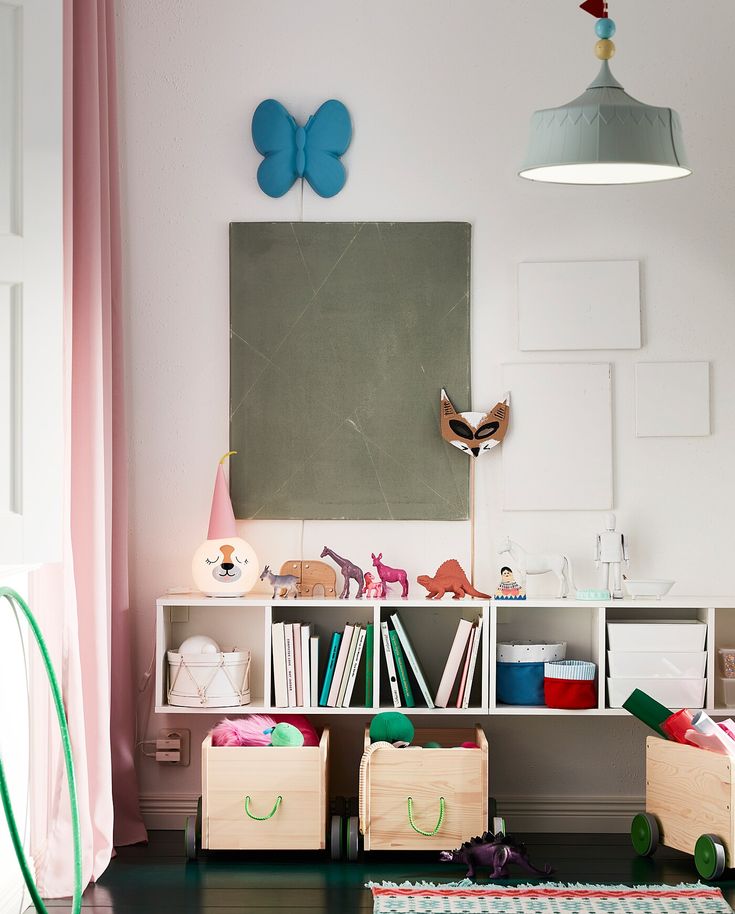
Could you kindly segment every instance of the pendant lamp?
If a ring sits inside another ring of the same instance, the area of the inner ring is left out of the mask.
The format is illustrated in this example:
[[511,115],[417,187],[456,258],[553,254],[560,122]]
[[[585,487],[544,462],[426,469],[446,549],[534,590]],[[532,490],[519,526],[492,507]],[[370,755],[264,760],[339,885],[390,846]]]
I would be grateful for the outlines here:
[[537,111],[532,116],[529,146],[525,160],[519,173],[520,177],[540,182],[587,185],[629,184],[670,180],[691,174],[683,144],[679,115],[673,109],[647,105],[628,95],[610,71],[609,61],[616,51],[612,39],[617,27],[607,13],[607,3],[602,0],[588,0],[581,7],[597,17],[595,54],[601,61],[600,71],[584,93],[566,105]]

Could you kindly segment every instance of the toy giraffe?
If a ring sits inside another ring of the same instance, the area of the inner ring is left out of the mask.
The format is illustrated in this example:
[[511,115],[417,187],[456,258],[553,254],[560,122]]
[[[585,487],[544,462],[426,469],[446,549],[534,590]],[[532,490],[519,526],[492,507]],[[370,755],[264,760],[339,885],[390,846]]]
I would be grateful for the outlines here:
[[362,592],[364,584],[364,578],[362,570],[351,561],[340,556],[331,549],[325,546],[320,557],[323,558],[329,556],[339,567],[343,576],[344,584],[340,599],[344,599],[349,598],[350,580],[353,579],[357,582],[357,590],[356,599],[362,598]]

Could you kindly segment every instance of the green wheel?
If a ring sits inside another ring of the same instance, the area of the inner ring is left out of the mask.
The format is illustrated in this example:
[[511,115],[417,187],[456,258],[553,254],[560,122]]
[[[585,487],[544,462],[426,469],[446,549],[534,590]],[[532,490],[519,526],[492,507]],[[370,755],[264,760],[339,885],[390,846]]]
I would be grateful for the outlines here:
[[349,816],[347,823],[347,859],[351,862],[357,862],[360,847],[359,820],[358,816]]
[[725,867],[725,850],[721,840],[714,834],[704,834],[698,838],[695,846],[694,857],[697,871],[702,878],[708,880],[716,880],[723,874]]
[[631,827],[631,842],[637,854],[644,857],[651,856],[657,848],[659,843],[659,827],[655,816],[648,813],[639,813],[634,818]]

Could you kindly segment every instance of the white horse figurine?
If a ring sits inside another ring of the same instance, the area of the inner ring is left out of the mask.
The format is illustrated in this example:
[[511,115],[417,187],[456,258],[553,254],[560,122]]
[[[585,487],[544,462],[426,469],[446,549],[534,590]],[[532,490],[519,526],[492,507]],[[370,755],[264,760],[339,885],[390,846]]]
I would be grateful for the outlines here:
[[574,594],[576,590],[573,579],[571,560],[566,554],[560,554],[528,553],[518,544],[507,536],[498,550],[498,554],[502,555],[506,553],[510,554],[513,567],[524,580],[527,574],[533,575],[552,572],[557,576],[559,583],[559,597],[563,598]]

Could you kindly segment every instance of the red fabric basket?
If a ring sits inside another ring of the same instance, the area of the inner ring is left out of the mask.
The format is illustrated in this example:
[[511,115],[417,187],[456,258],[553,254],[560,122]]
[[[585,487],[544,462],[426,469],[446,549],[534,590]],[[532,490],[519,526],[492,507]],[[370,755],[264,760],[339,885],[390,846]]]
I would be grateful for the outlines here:
[[544,681],[544,693],[546,706],[559,709],[587,709],[596,708],[598,703],[596,680],[582,680],[560,679],[546,677]]

